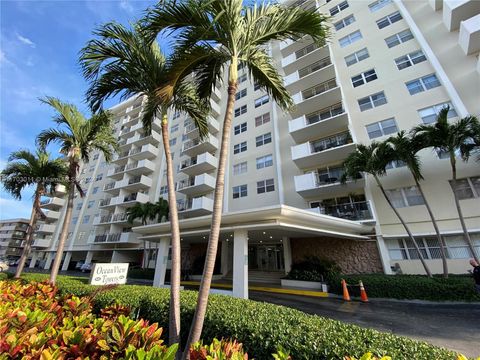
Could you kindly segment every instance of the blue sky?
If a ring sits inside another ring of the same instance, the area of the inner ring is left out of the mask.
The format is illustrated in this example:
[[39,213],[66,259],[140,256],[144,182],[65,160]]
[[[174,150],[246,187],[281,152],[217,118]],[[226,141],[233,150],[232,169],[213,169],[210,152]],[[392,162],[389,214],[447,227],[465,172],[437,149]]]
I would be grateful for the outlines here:
[[[0,169],[3,169],[10,153],[21,148],[34,149],[34,139],[40,131],[53,125],[51,121],[52,111],[45,105],[39,103],[38,98],[46,95],[58,97],[65,101],[73,103],[88,115],[88,111],[83,101],[83,95],[87,86],[81,75],[77,60],[78,52],[91,37],[92,30],[103,23],[113,20],[126,24],[139,18],[145,9],[155,1],[131,0],[108,0],[76,1],[72,0],[40,1],[35,0],[23,1],[0,0]],[[0,195],[0,219],[23,217],[30,218],[32,189],[25,191],[22,201],[13,200],[2,188]]]

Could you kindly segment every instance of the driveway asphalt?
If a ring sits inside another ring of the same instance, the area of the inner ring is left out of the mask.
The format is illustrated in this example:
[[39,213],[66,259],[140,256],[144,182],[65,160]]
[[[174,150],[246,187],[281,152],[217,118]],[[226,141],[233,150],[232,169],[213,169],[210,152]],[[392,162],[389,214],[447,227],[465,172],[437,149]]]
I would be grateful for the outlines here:
[[423,304],[374,300],[368,303],[355,302],[345,302],[341,299],[329,298],[317,298],[293,295],[250,292],[249,296],[251,300],[261,301],[286,306],[300,310],[306,313],[313,314],[386,332],[428,342],[435,345],[457,351],[469,357],[480,357],[480,306],[476,304]]

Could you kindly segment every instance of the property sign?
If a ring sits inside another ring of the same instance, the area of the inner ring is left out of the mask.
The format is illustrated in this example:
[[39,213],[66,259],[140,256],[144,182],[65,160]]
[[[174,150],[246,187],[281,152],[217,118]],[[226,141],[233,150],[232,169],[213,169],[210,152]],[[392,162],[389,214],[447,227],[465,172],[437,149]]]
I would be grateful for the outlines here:
[[92,269],[89,283],[92,285],[101,285],[122,284],[126,284],[129,263],[94,263]]

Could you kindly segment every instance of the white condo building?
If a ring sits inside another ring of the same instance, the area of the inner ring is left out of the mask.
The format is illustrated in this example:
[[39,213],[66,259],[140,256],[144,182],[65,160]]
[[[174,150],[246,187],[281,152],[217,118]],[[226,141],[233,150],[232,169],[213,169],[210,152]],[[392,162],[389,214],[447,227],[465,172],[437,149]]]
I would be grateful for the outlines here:
[[[289,270],[292,263],[311,255],[335,260],[345,273],[384,272],[422,273],[423,269],[403,227],[371,178],[367,177],[341,185],[342,163],[358,143],[367,144],[423,123],[432,123],[443,106],[449,103],[451,122],[470,114],[480,115],[480,1],[428,0],[423,1],[393,0],[306,0],[283,2],[293,6],[312,7],[331,15],[332,33],[327,45],[318,47],[308,38],[271,44],[270,51],[297,106],[287,114],[250,80],[247,69],[239,67],[239,85],[235,107],[226,177],[221,236],[216,273],[218,278],[233,279],[233,295],[248,297],[248,281],[278,282]],[[154,285],[163,285],[168,267],[170,226],[168,222],[152,223],[146,226],[127,223],[125,211],[135,203],[156,202],[159,197],[167,197],[165,161],[161,139],[159,118],[153,123],[151,135],[145,137],[141,121],[143,98],[132,98],[110,109],[115,114],[115,130],[119,137],[120,153],[110,165],[97,153],[81,170],[86,197],[76,198],[63,269],[72,261],[141,263],[145,245],[150,267],[156,269]],[[222,123],[226,102],[226,85],[218,84],[211,99],[212,113],[209,123],[210,134],[203,142],[199,141],[197,129],[183,113],[169,113],[172,154],[174,163],[182,242],[182,267],[194,274],[203,261],[209,233]],[[423,150],[421,154],[424,190],[447,244],[449,265],[451,273],[464,273],[468,268],[469,251],[463,237],[450,183],[451,173],[449,160],[431,150]],[[394,163],[382,180],[393,202],[414,233],[433,272],[440,273],[442,269],[438,241],[423,201],[407,168]],[[458,192],[468,229],[480,255],[480,164],[472,159],[467,163],[458,162]],[[31,265],[39,258],[45,259],[45,269],[51,265],[58,238],[57,228],[48,245],[36,248]],[[53,198],[44,206],[52,206]]]

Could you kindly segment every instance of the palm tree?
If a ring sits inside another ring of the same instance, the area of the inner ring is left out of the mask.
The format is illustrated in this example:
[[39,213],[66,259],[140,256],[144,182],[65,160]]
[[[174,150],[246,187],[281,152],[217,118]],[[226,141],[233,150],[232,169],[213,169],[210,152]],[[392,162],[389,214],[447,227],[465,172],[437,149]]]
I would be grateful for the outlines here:
[[384,188],[379,177],[386,175],[386,165],[394,159],[392,148],[385,143],[372,142],[369,146],[361,144],[357,145],[356,151],[350,154],[344,162],[344,173],[342,177],[342,183],[349,179],[358,179],[361,173],[366,173],[372,175],[376,183],[387,202],[404,227],[417,252],[419,258],[428,276],[432,277],[431,271],[426,263],[416,240],[406,223],[396,208],[391,201]]
[[180,339],[180,278],[181,274],[180,235],[178,220],[177,204],[175,192],[173,165],[171,156],[169,140],[167,110],[169,109],[187,113],[199,130],[201,139],[208,134],[208,126],[207,119],[209,112],[209,102],[199,99],[195,86],[186,81],[179,81],[173,87],[169,82],[171,75],[168,61],[161,52],[157,42],[147,40],[142,34],[136,24],[131,31],[118,23],[107,23],[93,33],[100,39],[93,39],[81,50],[80,61],[85,79],[90,80],[90,87],[87,93],[87,99],[94,111],[98,110],[106,99],[119,94],[124,98],[136,95],[144,95],[147,99],[142,118],[145,133],[150,133],[152,123],[157,115],[162,118],[161,124],[163,145],[166,158],[168,195],[171,229],[172,259],[169,340],[170,344],[179,343]]
[[[133,206],[127,209],[126,213],[127,217],[127,221],[132,225],[136,219],[140,219],[143,226],[147,225],[147,220],[154,220],[157,216],[157,209],[156,205],[149,202],[144,203],[137,203]],[[147,241],[143,240],[143,247],[142,268],[145,269],[146,267],[146,242]]]
[[221,145],[214,197],[212,220],[203,275],[199,291],[197,305],[186,347],[199,340],[202,330],[218,246],[224,190],[224,178],[238,78],[238,66],[243,64],[248,70],[253,80],[274,99],[281,109],[286,110],[294,104],[284,85],[282,77],[274,67],[273,60],[265,48],[274,40],[298,39],[309,34],[317,44],[323,44],[327,33],[325,17],[314,10],[304,10],[299,7],[287,7],[277,4],[268,3],[249,5],[244,5],[242,0],[194,0],[179,2],[171,0],[161,2],[149,11],[143,23],[144,32],[153,40],[160,33],[174,36],[177,46],[171,60],[175,75],[171,79],[172,88],[186,76],[193,73],[201,96],[210,98],[216,82],[224,78],[224,70],[228,69],[225,79],[228,86],[228,96],[223,125]]
[[467,116],[452,123],[448,123],[448,118],[449,106],[446,106],[440,111],[434,124],[427,125],[423,124],[416,126],[411,132],[420,138],[423,144],[423,148],[433,147],[438,152],[447,153],[449,156],[452,174],[451,186],[465,241],[468,246],[473,258],[478,262],[479,258],[475,250],[467,228],[465,222],[457,192],[456,193],[457,175],[457,153],[460,153],[463,161],[467,161],[478,144],[479,137],[478,132],[480,128],[478,119],[474,116]]
[[117,146],[117,142],[113,132],[111,115],[107,112],[103,112],[92,116],[88,121],[75,106],[53,97],[46,97],[40,100],[50,106],[56,111],[54,118],[57,128],[50,128],[42,131],[37,138],[37,142],[40,147],[44,148],[51,143],[56,143],[60,145],[60,153],[64,155],[68,163],[68,197],[66,210],[63,224],[58,243],[55,257],[50,276],[50,283],[55,284],[62,258],[69,227],[71,222],[75,189],[82,198],[84,194],[78,179],[78,172],[81,161],[88,162],[92,151],[97,150],[103,153],[106,161],[109,162]]
[[155,210],[158,222],[161,222],[164,217],[168,222],[169,216],[169,205],[168,201],[160,197],[158,201],[155,204],[156,209]]
[[2,184],[6,191],[12,195],[15,199],[21,200],[21,193],[27,187],[35,185],[32,210],[23,250],[15,274],[15,278],[19,278],[22,272],[31,249],[34,231],[38,218],[44,219],[45,215],[40,208],[40,197],[46,194],[53,194],[56,186],[64,181],[67,174],[67,170],[65,162],[61,159],[51,159],[49,154],[41,149],[37,149],[35,154],[27,150],[21,150],[11,153],[8,159],[9,162],[4,170],[0,173],[0,177]]
[[446,279],[448,276],[448,270],[446,245],[442,237],[437,223],[430,205],[427,200],[420,182],[423,178],[421,171],[421,165],[419,157],[417,154],[423,145],[421,139],[417,136],[408,137],[405,131],[401,131],[395,136],[389,137],[386,141],[387,144],[392,147],[392,153],[395,161],[401,161],[407,166],[411,173],[415,182],[416,186],[422,197],[432,222],[440,248],[440,254],[442,259],[443,271],[443,275]]

